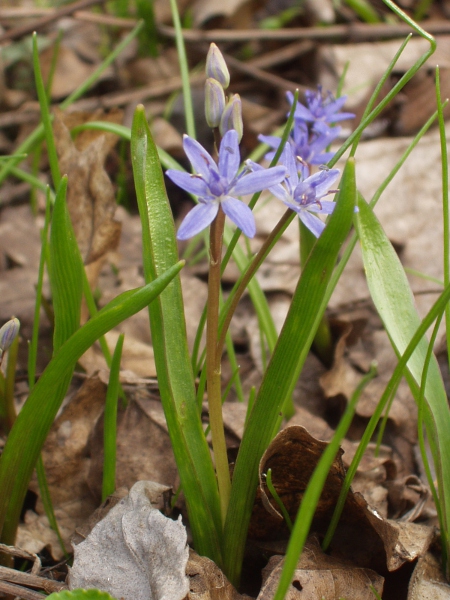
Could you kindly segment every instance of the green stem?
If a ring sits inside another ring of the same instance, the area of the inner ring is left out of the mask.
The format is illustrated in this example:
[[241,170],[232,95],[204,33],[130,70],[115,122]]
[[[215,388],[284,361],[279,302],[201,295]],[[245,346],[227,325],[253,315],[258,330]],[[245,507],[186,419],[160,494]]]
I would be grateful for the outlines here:
[[271,250],[274,244],[295,216],[294,212],[288,209],[283,215],[275,227],[268,236],[245,272],[242,276],[234,293],[232,291],[232,300],[227,309],[223,322],[220,326],[220,336],[217,345],[216,361],[220,357],[230,323],[239,301],[242,295],[247,288],[248,284],[256,272]]
[[222,522],[224,523],[229,502],[231,487],[223,422],[221,392],[221,353],[217,352],[221,275],[221,261],[223,234],[225,218],[224,211],[220,207],[217,216],[211,225],[210,232],[210,262],[208,284],[207,322],[207,381],[208,401],[212,443],[215,459],[221,508]]

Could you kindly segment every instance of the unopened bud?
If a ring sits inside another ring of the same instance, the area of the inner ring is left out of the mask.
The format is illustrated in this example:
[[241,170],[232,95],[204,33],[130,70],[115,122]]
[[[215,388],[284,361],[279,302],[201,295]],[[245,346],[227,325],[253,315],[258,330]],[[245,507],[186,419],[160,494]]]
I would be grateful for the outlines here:
[[206,60],[206,78],[212,78],[218,81],[225,90],[228,87],[230,82],[230,75],[224,58],[218,47],[213,43],[211,43]]
[[20,328],[20,323],[17,318],[13,318],[4,324],[0,329],[0,365],[4,353],[11,345],[14,340],[17,336]]
[[219,126],[222,115],[225,108],[225,96],[223,88],[218,80],[211,78],[207,78],[205,85],[205,114],[207,123],[211,128],[215,128]]
[[222,136],[229,130],[234,129],[238,134],[239,141],[241,141],[243,134],[242,105],[240,97],[238,94],[234,94],[227,104],[223,112],[220,124],[220,132]]

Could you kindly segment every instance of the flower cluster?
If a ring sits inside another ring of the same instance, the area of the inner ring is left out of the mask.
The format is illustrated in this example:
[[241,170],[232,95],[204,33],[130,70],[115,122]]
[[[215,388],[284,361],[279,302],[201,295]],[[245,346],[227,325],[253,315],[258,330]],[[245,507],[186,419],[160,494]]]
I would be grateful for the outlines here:
[[[330,188],[339,176],[339,169],[324,169],[310,176],[310,166],[326,163],[332,158],[334,152],[327,152],[326,148],[340,135],[341,127],[333,125],[337,122],[355,117],[352,113],[340,112],[346,100],[346,95],[335,100],[330,91],[324,98],[320,85],[317,92],[307,91],[305,95],[307,107],[298,102],[294,114],[294,125],[280,159],[280,163],[287,167],[287,175],[283,184],[270,188],[271,192],[299,215],[300,219],[317,238],[323,230],[325,224],[318,218],[318,214],[331,214],[335,206],[334,202],[321,200],[330,192]],[[281,142],[280,137],[259,135],[259,139],[274,149],[266,155],[266,159],[272,159]],[[287,98],[292,106],[294,98],[292,92],[287,92]]]
[[[323,164],[332,158],[333,153],[325,150],[340,133],[340,127],[335,127],[335,123],[355,116],[350,113],[340,112],[347,97],[334,99],[330,92],[325,98],[320,87],[317,92],[309,92],[305,94],[307,106],[297,104],[294,117],[295,124],[280,158],[278,166],[267,169],[248,160],[243,171],[239,172],[240,161],[239,144],[243,134],[241,101],[237,93],[226,101],[224,90],[229,84],[230,78],[224,58],[215,44],[211,44],[206,63],[205,114],[208,125],[223,135],[218,154],[218,162],[194,139],[184,135],[183,147],[194,169],[194,175],[172,169],[165,173],[175,183],[198,198],[198,204],[186,216],[177,233],[178,239],[183,240],[194,236],[213,222],[220,208],[249,237],[255,236],[255,222],[251,209],[236,196],[251,194],[267,189],[287,206],[296,212],[303,223],[318,237],[325,226],[317,215],[333,213],[335,202],[322,200],[339,176],[339,169],[322,169],[317,173],[310,175],[310,166]],[[266,156],[272,159],[282,138],[260,135],[258,139],[275,149]],[[287,99],[292,105],[293,95],[288,91]]]

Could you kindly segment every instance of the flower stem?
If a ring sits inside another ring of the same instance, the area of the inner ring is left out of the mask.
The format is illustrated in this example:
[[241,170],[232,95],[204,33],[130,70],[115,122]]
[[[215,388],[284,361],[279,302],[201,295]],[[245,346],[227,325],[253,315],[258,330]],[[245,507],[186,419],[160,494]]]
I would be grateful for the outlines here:
[[212,222],[210,230],[210,260],[208,284],[207,323],[207,354],[206,358],[207,374],[207,386],[209,413],[212,442],[216,466],[221,509],[222,521],[224,523],[229,502],[231,486],[222,414],[221,385],[221,353],[217,353],[217,345],[219,318],[219,309],[221,274],[221,263],[222,245],[225,215],[220,206],[216,219]]
[[233,296],[230,304],[227,309],[223,322],[220,327],[220,335],[216,351],[216,359],[221,356],[222,350],[224,344],[227,331],[236,308],[241,297],[255,273],[267,256],[280,236],[295,216],[294,212],[288,209],[283,215],[275,227],[268,236],[240,279],[236,288],[232,292]]

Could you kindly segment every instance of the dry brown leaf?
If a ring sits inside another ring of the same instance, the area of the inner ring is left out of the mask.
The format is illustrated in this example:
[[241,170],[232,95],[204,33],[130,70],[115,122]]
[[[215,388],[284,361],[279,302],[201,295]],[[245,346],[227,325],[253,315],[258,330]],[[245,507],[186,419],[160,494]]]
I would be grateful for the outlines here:
[[[107,119],[100,114],[84,115],[66,115],[56,111],[54,122],[54,131],[61,173],[68,175],[67,203],[78,244],[85,264],[91,264],[103,258],[107,252],[116,248],[119,242],[121,224],[114,220],[116,204],[113,186],[104,168],[106,157],[117,142],[118,137],[111,133],[83,132],[74,143],[70,135],[70,129],[75,125],[91,120]],[[108,115],[111,122],[121,122],[121,111],[116,111]]]
[[[87,443],[94,424],[102,413],[104,407],[106,387],[98,378],[94,377],[86,381],[55,421],[45,443],[42,454],[52,501],[65,545],[70,548],[70,538],[77,525],[81,524],[99,504],[99,499],[93,496],[88,486],[89,458],[86,452]],[[36,507],[38,520],[32,515],[28,515],[28,525],[34,530],[49,527],[43,506],[39,500]],[[52,543],[51,552],[55,559],[62,558],[62,552],[52,534],[48,532],[45,537],[41,531],[40,536],[45,545]],[[20,529],[18,540],[30,539],[27,533],[28,526],[26,522]],[[30,488],[39,495],[37,480],[33,479]],[[26,547],[25,541],[21,542]]]
[[[145,388],[138,388],[131,393],[131,389],[127,388],[129,400],[127,407],[118,413],[116,486],[129,488],[138,480],[151,480],[172,487],[176,487],[178,475],[162,406],[160,401],[152,398]],[[103,420],[99,419],[90,437],[88,451],[90,458],[90,467],[88,480],[91,491],[99,498],[101,491],[101,479],[103,467]]]
[[[61,43],[58,50],[56,65],[52,80],[51,99],[60,99],[69,95],[89,78],[98,66],[94,64],[89,64],[80,58],[72,49]],[[44,81],[48,81],[50,71],[54,57],[55,48],[52,45],[43,51],[40,56],[41,67]],[[70,72],[70,77],[66,76]]]
[[[260,539],[274,539],[286,536],[287,532],[277,505],[271,497],[266,484],[264,475],[271,467],[273,484],[290,517],[294,520],[309,480],[316,465],[327,444],[314,438],[302,427],[288,427],[277,435],[268,448],[260,463],[260,489],[262,505],[255,504],[251,527],[251,536]],[[427,549],[431,539],[430,528],[425,528],[424,533],[421,537],[420,552],[416,549],[404,545],[399,527],[393,522],[384,520],[374,509],[369,506],[361,494],[350,491],[347,497],[342,515],[333,540],[333,551],[362,567],[372,568],[378,571],[398,569],[404,562],[412,560]],[[315,513],[311,531],[324,534],[328,526],[338,498],[345,473],[340,450],[331,468]],[[268,511],[265,516],[262,507]]]
[[450,585],[443,575],[441,563],[434,555],[429,552],[419,559],[409,583],[407,600],[450,600]]
[[190,600],[239,600],[250,599],[250,597],[245,595],[240,595],[228,580],[218,566],[211,560],[206,557],[200,556],[191,549],[189,550],[189,559],[186,568],[186,573],[189,579],[189,593],[187,597]]
[[[374,596],[371,586],[381,595],[383,590],[384,578],[371,569],[357,567],[340,559],[324,554],[316,538],[310,537],[298,562],[292,582],[284,600],[320,600],[324,597],[328,600],[373,600]],[[264,582],[257,600],[271,600],[278,586],[281,573],[284,563],[284,558],[280,556],[273,556],[263,572]]]

